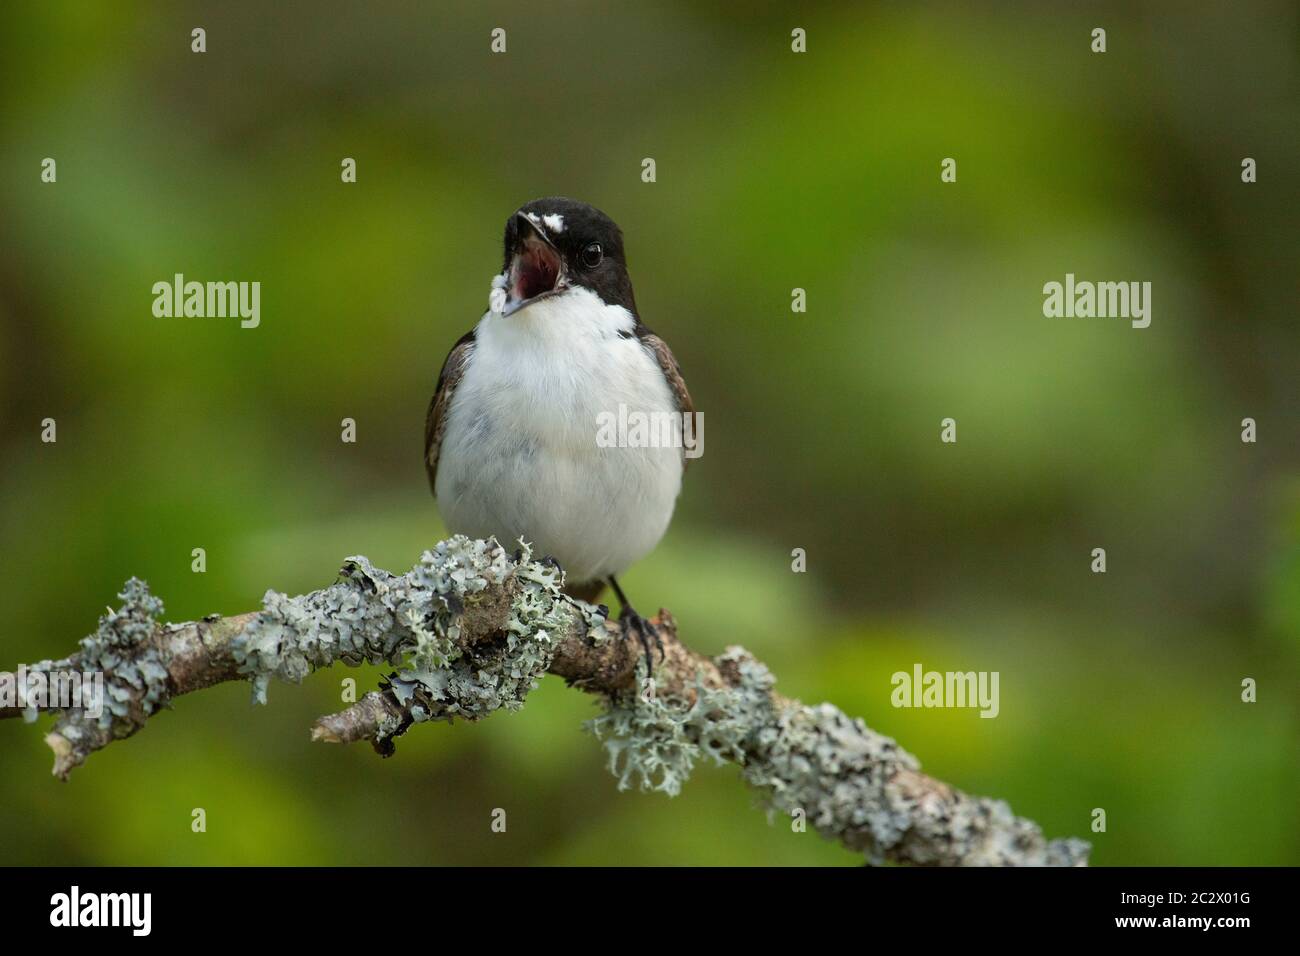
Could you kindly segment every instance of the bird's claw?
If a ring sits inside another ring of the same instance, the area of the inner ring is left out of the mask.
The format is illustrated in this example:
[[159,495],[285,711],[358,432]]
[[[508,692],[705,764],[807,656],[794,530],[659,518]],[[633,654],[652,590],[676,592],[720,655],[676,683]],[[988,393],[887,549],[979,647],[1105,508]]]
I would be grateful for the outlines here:
[[620,628],[625,639],[635,633],[645,652],[647,667],[647,677],[652,676],[654,666],[651,640],[653,636],[654,647],[658,650],[661,662],[665,657],[664,645],[659,629],[647,619],[641,616],[629,607],[625,606],[619,618]]

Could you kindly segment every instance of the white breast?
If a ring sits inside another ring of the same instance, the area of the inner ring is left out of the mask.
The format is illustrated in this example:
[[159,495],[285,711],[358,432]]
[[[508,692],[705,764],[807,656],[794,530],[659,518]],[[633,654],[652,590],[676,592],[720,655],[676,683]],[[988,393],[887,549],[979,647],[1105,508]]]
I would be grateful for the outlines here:
[[620,306],[607,306],[591,291],[576,287],[562,295],[533,303],[510,317],[490,312],[477,325],[474,351],[452,398],[440,453],[435,492],[442,515],[450,530],[482,538],[492,534],[509,549],[522,536],[541,554],[558,559],[571,583],[584,582],[620,572],[654,548],[669,524],[682,476],[682,451],[677,448],[600,447],[597,442],[599,415],[618,415],[620,403],[632,412],[671,413],[677,409],[658,363],[635,337],[620,336],[634,329],[634,317]]

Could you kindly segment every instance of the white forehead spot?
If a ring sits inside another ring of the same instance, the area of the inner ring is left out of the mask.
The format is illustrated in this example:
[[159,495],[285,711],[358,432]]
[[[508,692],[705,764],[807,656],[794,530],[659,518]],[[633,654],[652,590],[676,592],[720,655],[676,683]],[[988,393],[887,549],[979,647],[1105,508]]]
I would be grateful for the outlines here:
[[543,217],[543,221],[548,229],[555,233],[562,233],[565,227],[563,216],[559,214],[548,214]]

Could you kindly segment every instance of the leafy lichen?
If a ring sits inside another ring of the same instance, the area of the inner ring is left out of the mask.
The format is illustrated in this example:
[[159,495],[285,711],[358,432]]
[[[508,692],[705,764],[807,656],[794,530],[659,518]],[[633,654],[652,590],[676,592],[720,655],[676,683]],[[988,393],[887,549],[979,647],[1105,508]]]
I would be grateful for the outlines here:
[[634,785],[676,796],[700,756],[739,763],[743,779],[758,790],[772,814],[801,815],[822,835],[864,853],[873,861],[885,860],[908,840],[910,863],[1008,863],[1071,864],[1086,859],[1087,844],[1073,840],[1046,841],[1034,823],[1015,817],[1004,802],[970,797],[948,789],[938,795],[916,784],[919,761],[893,741],[829,704],[809,706],[773,695],[774,675],[742,648],[731,647],[714,661],[729,682],[724,688],[707,687],[697,678],[692,701],[679,696],[623,695],[609,702],[605,711],[586,726],[603,739],[620,790]]
[[[516,591],[502,637],[461,648],[455,641],[459,629],[455,616],[430,628],[422,621],[409,621],[418,631],[415,645],[403,649],[402,668],[388,684],[401,703],[417,702],[411,712],[415,720],[466,718],[476,720],[500,708],[515,712],[548,668],[556,650],[557,634],[568,621],[567,607],[561,599],[559,570],[552,566],[533,561],[527,547],[515,571]],[[475,587],[482,578],[471,578],[465,583]]]
[[[140,579],[130,578],[119,596],[122,606],[101,616],[96,631],[80,641],[78,653],[66,659],[41,661],[26,667],[24,721],[33,722],[41,709],[57,709],[58,715],[49,738],[58,753],[79,755],[114,738],[128,736],[169,699],[169,677],[162,649],[151,637],[157,632],[163,605]],[[72,690],[79,686],[80,697],[56,708],[47,702],[38,707],[55,676],[80,672],[77,685],[62,685]],[[82,758],[67,757],[64,762],[74,764]],[[63,764],[56,758],[56,774]]]
[[[1046,841],[1034,823],[1015,817],[1003,801],[970,797],[920,775],[918,762],[894,742],[828,704],[808,706],[776,696],[772,673],[741,648],[732,647],[684,689],[661,695],[622,692],[587,726],[603,739],[618,785],[677,794],[700,759],[740,764],[742,777],[762,793],[771,812],[800,813],[823,835],[878,859],[901,859],[914,863],[1086,865],[1088,845],[1080,840]],[[513,562],[498,544],[455,536],[423,554],[418,566],[400,577],[376,568],[364,557],[349,558],[336,585],[297,598],[268,591],[262,612],[231,639],[228,651],[262,703],[271,679],[297,682],[314,669],[338,662],[388,664],[396,668],[383,687],[392,700],[372,692],[365,700],[382,711],[376,746],[421,720],[478,719],[499,709],[516,710],[551,665],[561,641],[585,628],[589,642],[607,638],[603,614],[562,594],[563,575],[553,562],[534,561],[527,544]],[[121,594],[122,607],[105,615],[74,657],[37,663],[29,669],[28,690],[36,689],[31,674],[76,668],[104,675],[104,713],[91,718],[84,707],[64,707],[47,741],[56,750],[55,773],[65,777],[88,753],[139,728],[170,696],[169,654],[177,653],[167,637],[195,626],[160,626],[163,607],[143,582],[131,578]],[[36,718],[35,695],[29,693],[24,718]],[[648,674],[640,664],[637,686],[646,686]]]
[[[254,698],[263,703],[271,679],[298,682],[313,670],[336,662],[389,664],[398,668],[385,685],[413,721],[477,719],[499,709],[516,710],[549,667],[560,632],[571,619],[572,610],[561,594],[562,576],[557,567],[533,560],[526,544],[516,562],[496,543],[455,536],[424,553],[415,568],[400,576],[376,568],[362,556],[348,559],[337,585],[296,598],[268,591],[262,613],[233,645],[234,656],[253,684]],[[469,645],[460,642],[463,616],[492,588],[506,583],[510,577],[510,604],[497,634]],[[380,740],[402,731],[401,721],[380,731]]]
[[[698,676],[691,690],[693,699],[685,695],[628,692],[607,702],[606,710],[584,726],[604,742],[610,772],[618,778],[618,789],[625,790],[636,784],[643,791],[655,790],[676,797],[702,755],[720,765],[729,760],[744,761],[744,744],[750,730],[740,709],[738,690],[710,688]],[[646,665],[638,664],[636,687],[646,687]]]
[[23,714],[25,722],[35,721],[38,711],[34,701],[35,681],[54,673],[73,670],[103,676],[103,707],[96,719],[85,714],[93,702],[86,697],[96,690],[90,683],[82,684],[82,707],[66,708],[62,732],[71,739],[91,726],[110,731],[116,723],[133,720],[133,701],[146,717],[166,702],[168,673],[158,647],[147,642],[158,626],[158,619],[164,611],[162,602],[150,593],[146,583],[131,577],[119,594],[122,606],[101,616],[96,631],[82,639],[75,659],[45,660],[26,666],[29,683],[26,695],[28,702]]

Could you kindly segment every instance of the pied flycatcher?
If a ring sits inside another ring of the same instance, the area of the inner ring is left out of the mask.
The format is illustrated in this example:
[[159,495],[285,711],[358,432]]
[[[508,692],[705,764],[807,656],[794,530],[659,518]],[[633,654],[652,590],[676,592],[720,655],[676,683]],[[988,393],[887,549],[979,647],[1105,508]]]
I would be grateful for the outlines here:
[[682,447],[604,447],[597,440],[599,416],[620,414],[620,406],[661,421],[660,415],[695,415],[691,399],[669,346],[640,322],[628,273],[621,229],[601,211],[573,199],[554,197],[529,201],[505,223],[503,271],[493,279],[487,313],[454,345],[443,366],[426,418],[426,469],[441,513],[450,531],[509,544],[523,538],[564,568],[568,593],[593,602],[608,580],[619,597],[624,634],[634,631],[645,648],[650,670],[649,636],[659,637],[627,600],[615,577],[655,547],[668,527],[687,461]]

